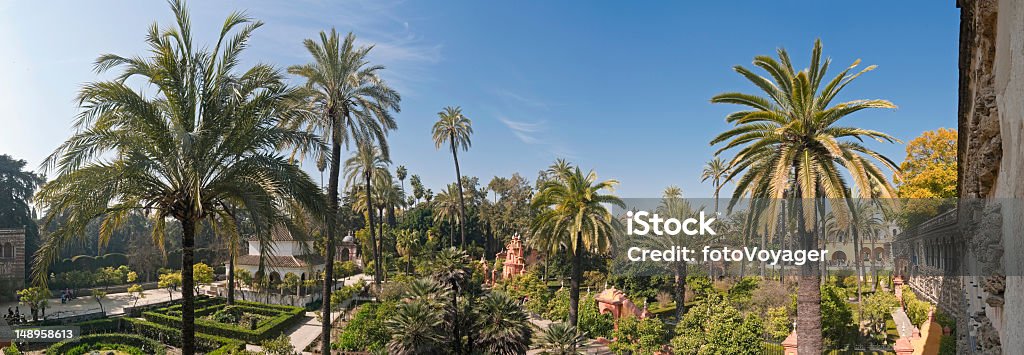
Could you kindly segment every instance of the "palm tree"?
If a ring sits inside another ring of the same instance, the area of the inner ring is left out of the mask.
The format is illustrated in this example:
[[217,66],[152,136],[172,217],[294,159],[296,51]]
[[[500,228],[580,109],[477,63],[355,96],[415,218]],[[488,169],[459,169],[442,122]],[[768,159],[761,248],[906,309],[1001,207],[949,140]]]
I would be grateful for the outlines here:
[[728,165],[717,156],[715,158],[708,162],[703,168],[701,176],[701,181],[703,182],[711,179],[714,190],[713,196],[715,201],[714,206],[716,214],[719,210],[719,195],[722,185],[722,178],[729,173]]
[[412,261],[413,257],[418,251],[422,237],[422,235],[420,231],[412,229],[402,229],[396,232],[396,250],[406,262],[406,272],[410,274],[412,273]]
[[[786,51],[779,48],[777,59],[766,56],[755,57],[754,64],[768,72],[772,79],[765,78],[741,66],[734,69],[757,86],[766,96],[738,93],[723,93],[712,98],[712,103],[728,103],[748,106],[746,110],[728,114],[726,121],[735,125],[712,140],[711,145],[726,143],[716,154],[737,147],[742,147],[728,165],[734,170],[725,177],[726,182],[742,173],[730,202],[730,208],[743,196],[772,199],[763,216],[773,227],[781,206],[780,199],[787,198],[797,223],[797,234],[801,249],[817,249],[817,208],[813,199],[823,197],[834,201],[831,205],[841,209],[851,195],[841,169],[845,170],[864,197],[892,197],[896,193],[876,162],[898,174],[898,168],[891,160],[861,144],[864,137],[883,142],[897,142],[894,138],[882,132],[840,125],[839,120],[861,110],[872,108],[896,108],[886,100],[856,100],[832,105],[832,101],[842,89],[862,74],[875,68],[870,66],[854,74],[849,73],[859,64],[859,60],[822,86],[830,61],[821,59],[821,43],[819,39],[814,45],[809,68],[796,72]],[[808,262],[801,267],[797,320],[799,353],[822,353],[819,275],[817,262]]]
[[[436,150],[439,149],[447,142],[453,155],[456,174],[456,181],[459,191],[464,191],[462,187],[462,180],[457,153],[459,149],[466,151],[471,146],[472,122],[469,118],[462,114],[460,107],[454,107],[448,106],[438,113],[439,119],[433,126],[432,131],[432,135]],[[460,246],[464,248],[466,243],[464,220],[465,222],[465,206],[463,194],[459,193],[460,214],[459,222],[461,238]]]
[[[460,212],[460,203],[463,194],[458,193],[460,190],[456,184],[448,184],[446,190],[438,193],[433,202],[433,219],[435,223],[445,222],[452,226],[456,224],[462,225],[462,216]],[[450,235],[450,241],[454,246],[454,235]],[[454,226],[449,230],[454,234]]]
[[399,180],[401,184],[401,190],[403,194],[406,194],[406,190],[405,188],[404,181],[408,176],[408,172],[407,168],[403,165],[399,165],[396,169],[396,176]]
[[546,329],[542,329],[535,340],[536,346],[543,351],[539,354],[552,355],[571,355],[584,354],[583,349],[586,345],[587,341],[586,332],[581,332],[574,326],[559,322],[555,322],[548,325]]
[[467,286],[471,275],[470,259],[464,250],[453,248],[444,248],[436,254],[431,265],[431,276],[437,283],[450,290],[451,302],[448,307],[451,320],[448,324],[452,333],[452,348],[455,354],[462,354],[463,346],[463,330],[458,299],[459,294],[463,292]]
[[373,190],[372,180],[386,175],[390,181],[390,175],[387,168],[391,161],[380,148],[369,141],[363,141],[358,147],[354,155],[346,160],[345,165],[347,180],[347,185],[353,187],[361,186],[365,202],[365,211],[367,218],[367,225],[371,240],[374,263],[374,284],[379,290],[382,277],[381,252],[375,233]]
[[584,252],[603,252],[611,248],[613,235],[621,225],[603,205],[607,204],[625,208],[623,201],[614,195],[605,193],[605,190],[611,191],[619,182],[615,180],[597,181],[597,174],[592,171],[585,174],[577,167],[567,163],[557,162],[547,171],[551,177],[541,184],[538,192],[531,203],[533,209],[539,211],[531,225],[532,243],[536,249],[556,253],[565,248],[572,251],[572,269],[570,293],[569,323],[574,326],[577,324],[578,316],[580,285],[582,277],[582,261]]
[[[693,212],[688,202],[683,197],[682,190],[676,186],[669,186],[664,190],[662,200],[657,210],[659,214],[668,218],[675,218],[679,220],[684,220],[689,217]],[[687,274],[687,265],[686,261],[676,261],[670,265],[674,278],[674,285],[672,295],[676,305],[676,317],[677,321],[681,319],[686,312],[685,297],[685,293]],[[660,247],[665,248],[682,245],[694,237],[688,236],[684,238],[677,236],[666,235],[652,238],[661,243]]]
[[498,354],[509,355],[526,353],[531,340],[532,330],[527,316],[515,299],[502,292],[493,292],[482,298],[476,310],[477,317],[475,327],[478,335],[475,339],[475,348],[487,354]]
[[[89,222],[100,218],[100,241],[101,245],[134,213],[143,212],[153,223],[153,238],[158,246],[163,246],[168,219],[176,220],[182,225],[182,354],[195,353],[193,273],[195,239],[202,225],[232,231],[235,222],[227,206],[235,206],[251,218],[258,219],[257,227],[266,231],[282,200],[296,200],[313,210],[322,211],[323,201],[312,178],[277,150],[282,146],[292,146],[316,153],[325,149],[317,136],[285,128],[280,123],[297,112],[294,106],[294,92],[283,83],[282,75],[271,67],[259,64],[244,71],[237,70],[239,57],[251,34],[262,24],[236,12],[229,15],[212,50],[193,45],[190,16],[180,0],[170,3],[178,26],[162,30],[155,24],[149,28],[147,39],[150,57],[103,55],[94,64],[98,73],[118,67],[125,68],[114,80],[89,83],[82,88],[77,99],[84,109],[75,123],[78,131],[43,161],[44,170],[56,170],[57,177],[42,187],[36,198],[47,210],[45,223],[50,226],[59,215],[65,220],[61,228],[56,228],[36,255],[33,277],[38,284],[45,284],[49,268],[66,246],[81,239]],[[135,91],[126,81],[134,78],[149,84],[146,90]]]
[[[366,141],[376,141],[384,155],[388,156],[387,131],[398,128],[391,113],[400,111],[400,95],[379,77],[379,73],[385,67],[370,64],[366,58],[373,47],[356,47],[355,36],[350,32],[342,41],[333,27],[330,32],[321,32],[319,40],[307,39],[303,42],[314,62],[290,67],[288,71],[305,79],[306,99],[316,110],[317,114],[308,119],[294,122],[294,124],[325,137],[330,137],[331,146],[329,179],[326,198],[328,206],[325,261],[328,266],[333,265],[335,239],[337,235],[337,218],[339,202],[339,186],[341,170],[341,147],[352,142],[360,144]],[[330,315],[329,295],[333,286],[333,268],[327,267],[325,271],[322,312]],[[330,321],[323,324],[321,353],[329,353]],[[319,168],[328,165],[322,158],[317,160]]]
[[441,328],[444,319],[438,308],[432,307],[429,303],[421,301],[414,301],[398,306],[393,316],[387,319],[386,324],[392,335],[391,339],[387,345],[388,353],[393,354],[411,355],[416,354],[441,354],[445,348],[444,343],[444,335],[437,330]]

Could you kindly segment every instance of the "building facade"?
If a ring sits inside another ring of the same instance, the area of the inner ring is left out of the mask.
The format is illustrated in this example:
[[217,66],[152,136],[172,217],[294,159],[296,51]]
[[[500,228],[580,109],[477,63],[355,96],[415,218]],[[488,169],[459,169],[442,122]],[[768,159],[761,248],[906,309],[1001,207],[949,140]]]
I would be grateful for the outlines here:
[[268,245],[262,245],[261,241],[253,239],[247,240],[247,254],[238,256],[235,263],[237,268],[249,271],[258,278],[260,277],[261,253],[267,250],[270,255],[263,257],[263,267],[267,276],[272,283],[281,281],[289,273],[295,274],[302,280],[315,279],[317,274],[324,270],[324,261],[312,248],[312,242],[295,238],[291,232],[284,226],[276,226],[271,232],[271,236]]
[[15,292],[23,288],[26,274],[25,271],[25,228],[19,229],[0,229],[0,301],[15,300]]

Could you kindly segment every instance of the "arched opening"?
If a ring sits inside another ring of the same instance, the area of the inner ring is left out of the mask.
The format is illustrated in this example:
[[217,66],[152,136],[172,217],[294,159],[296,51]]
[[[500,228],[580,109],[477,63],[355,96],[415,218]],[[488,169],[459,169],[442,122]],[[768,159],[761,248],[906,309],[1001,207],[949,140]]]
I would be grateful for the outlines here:
[[279,273],[275,271],[270,273],[270,277],[269,277],[271,285],[272,284],[276,284],[281,282],[281,277]]
[[347,248],[342,248],[341,251],[341,258],[340,256],[341,261],[349,261],[350,259],[349,249]]
[[2,257],[7,258],[14,258],[14,248],[12,243],[8,242],[3,244],[2,248],[0,248],[0,252],[2,252]]
[[871,255],[872,253],[870,248],[866,247],[864,247],[861,251],[861,260],[864,261],[870,261],[871,259]]
[[874,251],[874,257],[876,261],[883,261],[884,259],[885,252],[884,248],[880,247],[876,247]]
[[844,265],[846,262],[847,258],[846,254],[842,251],[836,251],[836,252],[832,254],[832,261],[834,265]]

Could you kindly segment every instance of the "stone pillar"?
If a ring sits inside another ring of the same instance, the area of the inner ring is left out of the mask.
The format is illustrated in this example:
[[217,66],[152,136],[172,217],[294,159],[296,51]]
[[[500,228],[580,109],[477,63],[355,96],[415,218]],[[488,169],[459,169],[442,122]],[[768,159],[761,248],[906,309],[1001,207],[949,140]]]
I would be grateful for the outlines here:
[[910,341],[905,338],[900,337],[896,342],[894,346],[894,352],[898,355],[909,355],[915,353]]
[[784,350],[784,355],[797,355],[798,343],[798,336],[795,329],[787,337],[781,344]]

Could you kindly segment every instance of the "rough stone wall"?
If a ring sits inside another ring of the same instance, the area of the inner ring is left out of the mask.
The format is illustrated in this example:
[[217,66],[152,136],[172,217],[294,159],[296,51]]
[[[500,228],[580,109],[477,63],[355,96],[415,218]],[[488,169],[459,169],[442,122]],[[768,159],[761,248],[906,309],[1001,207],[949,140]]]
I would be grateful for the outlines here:
[[0,253],[0,301],[5,301],[14,299],[15,291],[24,287],[25,264],[25,234],[24,229],[0,229],[0,249],[9,242],[13,245],[15,252],[15,258],[4,258]]
[[[1024,256],[1024,176],[1024,0],[959,0],[957,4],[961,9],[959,123],[959,182],[961,222],[968,240],[968,272],[978,276],[973,281],[983,286],[978,299],[984,299],[983,303],[975,302],[967,307],[970,322],[963,320],[958,325],[962,352],[969,341],[964,336],[968,327],[975,327],[977,335],[973,342],[982,353],[1024,353]],[[981,203],[971,198],[982,198]]]

